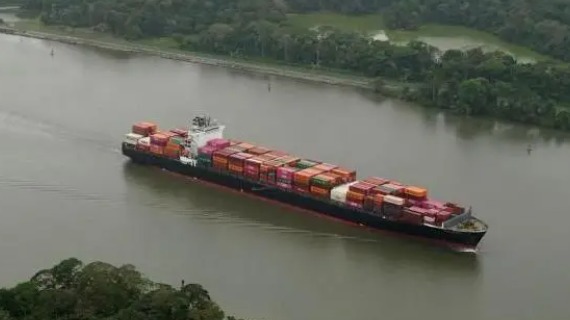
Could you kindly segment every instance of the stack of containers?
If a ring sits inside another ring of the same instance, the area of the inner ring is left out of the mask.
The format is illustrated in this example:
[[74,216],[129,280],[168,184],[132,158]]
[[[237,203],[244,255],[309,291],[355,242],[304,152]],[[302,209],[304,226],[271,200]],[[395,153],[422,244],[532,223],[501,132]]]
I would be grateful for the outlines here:
[[406,202],[404,198],[398,196],[390,195],[384,195],[383,198],[383,211],[384,215],[395,218],[400,216],[402,213]]
[[229,156],[229,160],[228,171],[234,174],[242,175],[244,170],[244,166],[245,160],[255,156],[254,155],[243,152],[239,152],[233,154]]
[[271,184],[275,184],[276,182],[276,174],[277,168],[281,167],[285,165],[285,162],[282,160],[286,158],[286,156],[282,156],[284,157],[279,157],[268,161],[263,163],[260,167],[260,181],[265,182]]
[[400,221],[412,224],[423,224],[423,220],[424,210],[427,210],[419,207],[412,206],[412,207],[404,209],[401,214],[399,218]]
[[166,135],[162,133],[157,133],[150,135],[150,152],[157,155],[163,155],[164,153],[164,148],[168,142],[169,138],[168,135]]
[[293,190],[303,193],[310,193],[310,186],[311,178],[319,174],[323,173],[323,169],[315,169],[310,167],[308,168],[299,170],[294,173],[293,182]]
[[156,133],[158,129],[157,125],[151,122],[141,122],[134,124],[132,127],[132,131],[133,133],[141,135],[145,137],[149,136],[152,134]]
[[255,145],[249,143],[243,142],[242,142],[238,144],[233,146],[234,147],[242,152],[246,152],[250,149],[255,148]]
[[197,160],[198,164],[205,166],[212,166],[212,157],[214,152],[218,150],[216,147],[209,145],[205,145],[205,146],[198,148],[198,152],[196,160]]
[[[170,138],[167,144],[164,149],[164,155],[169,158],[174,159],[179,159],[181,152],[183,148],[182,146],[171,141],[173,140],[171,139]],[[209,165],[210,163],[211,165],[211,159],[210,161]]]
[[278,167],[276,171],[276,185],[286,189],[292,189],[293,187],[293,178],[295,173],[301,169],[293,167],[287,166],[281,166],[283,167]]
[[147,152],[150,151],[150,137],[145,137],[138,140],[137,139],[137,144],[136,149],[138,150]]
[[361,181],[377,186],[369,192],[369,194],[364,198],[363,208],[366,210],[372,211],[376,213],[380,213],[382,211],[383,195],[376,187],[385,184],[389,182],[389,180],[377,177],[370,177]]
[[350,186],[357,183],[358,182],[348,182],[350,183],[345,183],[331,189],[330,196],[331,200],[343,203],[343,204],[346,203],[347,198],[347,194]]
[[223,149],[215,151],[213,154],[213,167],[219,169],[226,171],[228,170],[229,156],[239,152],[240,151],[232,147],[228,147]]
[[404,196],[405,186],[394,184],[391,182],[389,183],[386,183],[375,187],[373,192],[374,194],[379,193],[385,195]]
[[340,176],[329,172],[325,172],[317,175],[311,178],[311,184],[310,189],[311,193],[324,198],[330,198],[331,189],[337,186],[343,182]]
[[346,204],[355,207],[359,208],[363,208],[364,199],[370,192],[375,186],[369,183],[361,181],[358,182],[349,186],[349,190],[346,195]]
[[355,170],[351,170],[344,168],[337,167],[337,168],[332,169],[331,172],[332,173],[339,175],[341,178],[343,183],[352,182],[356,180],[356,172]]
[[245,160],[244,167],[244,176],[251,179],[255,180],[259,180],[260,172],[260,167],[261,165],[264,161],[264,159],[258,156],[259,157],[253,157]]

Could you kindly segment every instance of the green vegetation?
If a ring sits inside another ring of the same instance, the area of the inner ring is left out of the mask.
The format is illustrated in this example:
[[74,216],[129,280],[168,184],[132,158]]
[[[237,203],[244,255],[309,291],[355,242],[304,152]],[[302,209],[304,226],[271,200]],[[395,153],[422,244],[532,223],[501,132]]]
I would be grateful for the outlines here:
[[0,289],[0,320],[99,320],[229,320],[238,320],[231,316],[226,317],[218,305],[212,301],[207,291],[198,284],[183,284],[179,289],[165,284],[156,283],[144,278],[131,264],[117,267],[101,262],[95,262],[85,265],[74,257],[61,262],[52,268],[37,272],[29,281],[21,283],[10,289]]
[[[435,48],[418,41],[413,41],[404,46],[374,40],[362,33],[327,27],[316,30],[295,27],[287,17],[289,7],[307,3],[306,1],[246,0],[215,0],[209,1],[175,0],[24,0],[23,8],[30,15],[39,16],[41,21],[48,25],[61,25],[81,29],[89,29],[136,41],[157,41],[174,45],[167,38],[171,37],[180,49],[239,58],[258,59],[288,64],[309,66],[314,69],[344,70],[353,74],[378,79],[375,86],[379,92],[391,92],[390,82],[406,83],[399,92],[401,97],[429,106],[460,114],[486,116],[561,129],[570,131],[570,92],[566,89],[570,83],[570,70],[567,65],[550,62],[531,64],[519,64],[509,55],[499,52],[483,52],[480,48],[467,51],[451,50],[441,53]],[[354,11],[353,6],[361,2],[339,3],[338,12]],[[310,5],[326,5],[330,0],[324,0]],[[370,8],[360,8],[363,13]],[[391,25],[398,20],[390,20]],[[393,7],[390,12],[397,13]]]

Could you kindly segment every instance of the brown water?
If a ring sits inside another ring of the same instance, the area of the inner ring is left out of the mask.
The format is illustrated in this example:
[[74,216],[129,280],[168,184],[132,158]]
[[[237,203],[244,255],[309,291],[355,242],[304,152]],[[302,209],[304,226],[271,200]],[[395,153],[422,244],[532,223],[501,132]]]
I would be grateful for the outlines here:
[[[425,319],[569,319],[570,278],[568,189],[570,149],[568,136],[486,121],[450,118],[394,100],[384,100],[347,89],[274,79],[269,93],[264,78],[216,68],[145,57],[130,57],[78,47],[3,35],[0,39],[0,257],[0,285],[9,286],[64,258],[75,256],[86,261],[103,260],[115,263],[133,263],[151,278],[177,285],[181,279],[202,283],[223,308],[239,316],[270,320]],[[186,125],[196,111],[207,111],[228,125],[227,135],[286,150],[300,155],[357,168],[361,176],[373,174],[427,186],[435,197],[472,205],[477,215],[491,224],[478,255],[451,252],[414,241],[371,232],[198,185],[160,171],[129,164],[119,151],[120,141],[135,120],[153,120],[165,127]],[[531,155],[525,150],[530,142],[535,146]]]

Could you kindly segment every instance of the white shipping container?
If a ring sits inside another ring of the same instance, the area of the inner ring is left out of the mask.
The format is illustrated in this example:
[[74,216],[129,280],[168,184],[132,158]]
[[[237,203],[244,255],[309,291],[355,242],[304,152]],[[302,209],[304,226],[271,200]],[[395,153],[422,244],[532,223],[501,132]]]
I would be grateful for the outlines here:
[[145,137],[138,140],[138,142],[139,144],[147,146],[150,146],[150,137]]
[[132,133],[128,133],[127,135],[126,133],[125,139],[124,141],[129,144],[136,145],[138,140],[142,138],[143,138],[143,136],[138,134]]
[[332,200],[344,203],[346,202],[346,196],[349,190],[349,186],[354,184],[358,182],[359,181],[353,181],[355,182],[346,183],[338,186],[332,189],[331,190],[331,200]]
[[394,196],[389,195],[385,195],[387,196],[384,196],[384,202],[387,202],[392,204],[399,205],[401,206],[405,204],[405,200],[402,198]]

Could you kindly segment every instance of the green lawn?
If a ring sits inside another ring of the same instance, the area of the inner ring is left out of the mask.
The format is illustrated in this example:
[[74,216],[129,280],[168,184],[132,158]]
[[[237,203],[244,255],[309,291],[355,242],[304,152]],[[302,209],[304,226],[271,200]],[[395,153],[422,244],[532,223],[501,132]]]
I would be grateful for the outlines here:
[[519,58],[524,61],[537,61],[552,60],[552,58],[538,53],[528,48],[503,41],[492,34],[460,26],[452,26],[433,24],[425,25],[414,31],[386,30],[383,21],[381,14],[365,15],[345,15],[339,14],[322,12],[324,13],[298,14],[292,14],[288,15],[289,21],[294,27],[303,28],[309,28],[317,26],[333,26],[345,30],[356,31],[371,34],[375,34],[384,31],[390,40],[395,43],[405,43],[415,39],[420,40],[444,50],[453,49],[463,49],[482,46],[484,49],[493,50],[501,50],[509,53]]

